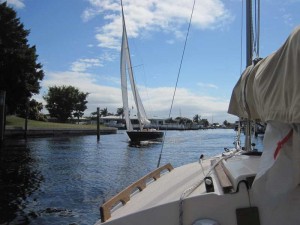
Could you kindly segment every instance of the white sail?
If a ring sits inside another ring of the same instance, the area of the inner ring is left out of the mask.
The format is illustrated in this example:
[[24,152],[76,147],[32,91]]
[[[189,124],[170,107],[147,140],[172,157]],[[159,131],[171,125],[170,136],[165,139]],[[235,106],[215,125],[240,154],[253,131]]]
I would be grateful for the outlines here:
[[129,114],[128,97],[127,82],[126,63],[127,42],[127,38],[125,26],[124,21],[123,22],[123,31],[122,38],[121,57],[120,65],[121,79],[121,86],[122,94],[123,108],[126,124],[127,130],[131,131],[133,128],[130,119]]
[[145,124],[150,124],[150,122],[147,118],[145,110],[138,92],[137,88],[135,84],[133,73],[129,49],[127,35],[124,16],[123,9],[122,7],[122,13],[123,29],[122,38],[121,59],[121,81],[122,93],[123,105],[126,122],[127,130],[132,130],[132,125],[130,121],[129,115],[128,100],[127,79],[127,72],[125,71],[128,71],[129,78],[134,99],[137,110],[138,119],[140,124],[140,130],[142,130]]

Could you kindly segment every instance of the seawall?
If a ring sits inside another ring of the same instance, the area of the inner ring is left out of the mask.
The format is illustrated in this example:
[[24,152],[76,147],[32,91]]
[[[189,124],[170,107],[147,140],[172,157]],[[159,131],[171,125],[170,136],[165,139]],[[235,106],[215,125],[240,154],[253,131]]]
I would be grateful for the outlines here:
[[[41,137],[62,136],[66,136],[87,135],[97,135],[97,130],[95,129],[65,129],[57,128],[53,129],[47,128],[40,129],[42,128],[32,128],[27,130],[26,136],[29,137]],[[24,137],[26,131],[22,128],[9,128],[11,129],[6,129],[5,132],[4,136],[7,138]],[[104,129],[100,129],[100,135],[115,134],[117,133],[117,128],[111,128],[109,127]]]

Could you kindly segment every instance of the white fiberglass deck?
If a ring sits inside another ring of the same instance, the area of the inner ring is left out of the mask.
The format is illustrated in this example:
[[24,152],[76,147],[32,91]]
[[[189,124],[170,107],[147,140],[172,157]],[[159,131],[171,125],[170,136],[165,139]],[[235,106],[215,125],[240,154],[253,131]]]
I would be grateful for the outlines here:
[[[175,169],[163,175],[157,180],[148,184],[146,188],[142,191],[134,194],[126,204],[115,209],[111,214],[111,218],[103,224],[179,224],[179,206],[180,198],[184,191],[200,181],[204,178],[201,165],[196,162]],[[190,195],[185,198],[183,206],[183,216],[185,223],[190,224],[196,219],[200,217],[209,218],[213,218],[223,222],[219,224],[236,224],[235,209],[238,207],[249,207],[249,193],[245,186],[239,187],[239,192],[232,194],[224,194],[214,170],[209,174],[213,179],[215,192],[207,193],[203,183],[197,188]],[[224,166],[228,173],[230,179],[245,179],[254,175],[258,165],[259,157],[239,155],[228,159]],[[203,166],[205,175],[209,170],[212,164],[211,160],[203,160]],[[233,185],[241,180],[232,180]],[[215,213],[217,210],[222,210],[224,213]],[[234,174],[230,169],[234,168]],[[238,170],[240,174],[235,174]],[[101,224],[100,220],[97,225]],[[231,172],[234,175],[230,176]],[[245,163],[240,163],[242,161]]]

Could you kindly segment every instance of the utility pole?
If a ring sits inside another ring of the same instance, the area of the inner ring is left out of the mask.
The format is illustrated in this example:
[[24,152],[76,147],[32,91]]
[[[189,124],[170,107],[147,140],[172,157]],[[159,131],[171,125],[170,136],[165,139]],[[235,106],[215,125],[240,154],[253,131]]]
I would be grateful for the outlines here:
[[100,112],[99,114],[100,109],[101,108],[97,107],[97,141],[101,140],[100,139]]
[[28,120],[29,106],[29,99],[27,99],[25,113],[25,123],[24,134],[24,138],[27,139],[28,124]]
[[6,92],[1,90],[0,90],[0,144],[2,144],[4,139],[5,125],[5,102]]

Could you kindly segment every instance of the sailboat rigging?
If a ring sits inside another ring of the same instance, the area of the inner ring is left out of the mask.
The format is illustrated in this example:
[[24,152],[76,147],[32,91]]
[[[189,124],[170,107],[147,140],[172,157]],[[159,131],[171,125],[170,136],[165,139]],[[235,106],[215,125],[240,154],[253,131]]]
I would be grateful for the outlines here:
[[[131,59],[126,28],[125,19],[122,0],[121,2],[122,20],[123,33],[122,34],[121,57],[120,63],[121,85],[122,93],[123,107],[126,124],[127,129],[127,133],[132,143],[139,143],[142,141],[159,140],[163,137],[164,133],[160,131],[153,129],[144,129],[144,126],[150,124],[150,121],[148,119],[143,105],[136,85],[133,72]],[[134,130],[133,126],[131,122],[130,117],[128,101],[127,76],[129,76],[130,83],[137,112],[138,122],[139,120],[139,130]]]

